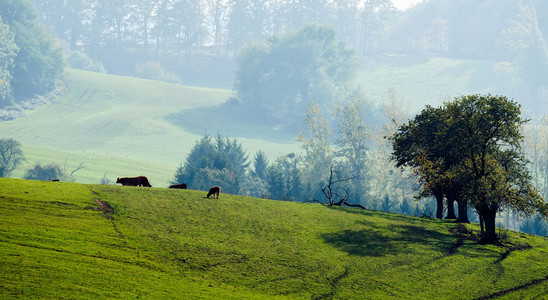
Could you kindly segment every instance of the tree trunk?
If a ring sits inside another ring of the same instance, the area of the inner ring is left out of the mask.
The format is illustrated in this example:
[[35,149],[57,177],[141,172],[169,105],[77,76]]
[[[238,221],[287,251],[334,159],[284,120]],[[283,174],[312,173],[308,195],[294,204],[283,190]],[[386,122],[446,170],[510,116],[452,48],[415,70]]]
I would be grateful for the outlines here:
[[436,217],[438,219],[443,219],[443,193],[438,193],[440,192],[436,193],[435,194],[436,202],[437,206]]
[[484,219],[482,213],[478,212],[480,224],[480,237],[483,238],[484,234],[485,230],[484,232]]
[[455,215],[454,204],[455,202],[455,198],[451,195],[446,195],[447,201],[447,214],[446,219],[457,219],[457,216]]
[[487,243],[493,243],[497,241],[496,230],[496,210],[492,210],[494,211],[487,211],[483,213],[483,217],[485,225],[485,232],[484,236],[483,241]]
[[467,200],[466,200],[461,199],[457,201],[458,205],[458,215],[457,222],[462,223],[470,223],[469,219],[468,218],[468,207]]

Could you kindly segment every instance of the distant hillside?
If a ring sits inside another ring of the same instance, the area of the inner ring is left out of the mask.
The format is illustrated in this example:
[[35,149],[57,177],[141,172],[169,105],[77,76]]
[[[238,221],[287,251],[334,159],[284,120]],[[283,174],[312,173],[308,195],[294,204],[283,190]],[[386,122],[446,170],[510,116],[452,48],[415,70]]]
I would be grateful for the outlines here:
[[194,191],[0,179],[0,298],[92,298],[267,299],[486,299],[497,297],[504,299],[540,299],[548,295],[548,240],[542,238],[508,231],[504,246],[479,245],[472,232],[477,233],[477,225],[464,225],[348,208],[330,208],[315,204],[292,203],[220,194],[220,199],[207,199],[204,192]]
[[[184,86],[148,80],[68,69],[66,71],[64,92],[53,102],[30,112],[28,116],[9,121],[0,122],[0,137],[11,137],[26,146],[27,162],[26,168],[38,161],[45,163],[53,161],[62,165],[67,161],[68,169],[84,161],[86,168],[75,173],[78,182],[97,183],[105,175],[114,180],[119,176],[132,176],[142,174],[153,175],[151,180],[155,186],[166,186],[173,176],[177,167],[183,162],[197,139],[204,134],[225,134],[226,123],[213,127],[207,126],[211,119],[218,118],[215,114],[205,114],[204,118],[197,120],[191,131],[176,125],[170,116],[186,110],[211,107],[226,102],[231,94],[228,90]],[[271,142],[256,138],[241,140],[247,149],[253,153],[261,149],[270,155],[284,154],[296,148],[294,140],[288,140],[277,142]],[[194,130],[201,126],[203,130]],[[21,176],[24,170],[19,170]]]
[[522,113],[528,117],[538,117],[548,113],[548,103],[544,103],[536,97],[531,97],[529,84],[519,78],[507,63],[494,61],[454,59],[439,57],[431,57],[396,55],[386,55],[364,60],[365,69],[360,74],[357,81],[364,91],[364,95],[374,102],[379,103],[388,96],[390,89],[395,93],[402,106],[407,108],[413,113],[417,113],[427,105],[438,106],[459,96],[479,93],[484,94],[502,95],[515,100],[522,105]]
[[[13,137],[25,146],[26,164],[13,175],[19,177],[36,162],[46,163],[54,162],[71,169],[84,162],[85,168],[75,173],[76,181],[84,183],[97,183],[105,176],[113,181],[120,176],[148,175],[155,187],[167,186],[179,164],[183,162],[197,139],[204,134],[214,135],[219,134],[239,139],[252,158],[255,152],[262,150],[271,158],[302,150],[295,139],[298,129],[284,130],[284,124],[279,124],[263,115],[251,115],[240,107],[230,105],[231,91],[227,90],[184,86],[134,78],[67,69],[63,88],[59,96],[51,103],[29,112],[27,116],[10,121],[0,122],[0,137]],[[505,65],[497,62],[402,56],[380,56],[364,61],[365,68],[356,80],[363,89],[366,97],[378,106],[392,89],[403,107],[410,108],[411,113],[417,112],[427,104],[436,105],[460,95],[476,93],[502,94],[523,103],[523,111],[527,117],[547,113],[548,106],[537,103],[522,95],[522,91],[527,89],[525,83],[516,79],[504,69]]]

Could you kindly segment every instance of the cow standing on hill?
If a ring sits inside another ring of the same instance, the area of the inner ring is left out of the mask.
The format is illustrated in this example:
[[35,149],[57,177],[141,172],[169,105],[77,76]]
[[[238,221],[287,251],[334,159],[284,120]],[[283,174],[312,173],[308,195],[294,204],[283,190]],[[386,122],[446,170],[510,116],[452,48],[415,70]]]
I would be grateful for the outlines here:
[[219,186],[215,186],[211,188],[210,189],[207,195],[207,199],[208,198],[211,196],[213,196],[214,199],[216,194],[218,200],[219,198],[219,197],[221,189]]
[[169,188],[180,189],[188,189],[188,187],[186,183],[182,183],[178,184],[174,184],[169,186]]
[[151,187],[147,177],[142,175],[140,176],[135,177],[131,177],[117,178],[117,179],[116,183],[120,183],[124,186],[138,186]]

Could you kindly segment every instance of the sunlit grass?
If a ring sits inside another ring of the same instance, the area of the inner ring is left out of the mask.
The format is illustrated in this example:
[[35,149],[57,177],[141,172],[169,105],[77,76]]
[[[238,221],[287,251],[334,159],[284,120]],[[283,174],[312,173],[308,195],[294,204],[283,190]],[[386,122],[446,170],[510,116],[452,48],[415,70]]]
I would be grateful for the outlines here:
[[[476,299],[543,279],[538,284],[511,292],[526,297],[540,293],[548,275],[548,243],[546,239],[510,231],[508,242],[517,245],[531,245],[526,249],[513,251],[501,260],[508,248],[491,245],[478,245],[474,240],[465,240],[456,248],[458,238],[453,234],[456,224],[390,214],[346,208],[330,208],[315,204],[293,203],[251,198],[222,194],[220,199],[207,199],[201,191],[77,184],[0,179],[0,266],[0,298],[11,295],[48,298],[79,298],[102,297],[129,298],[259,298],[286,297],[290,298],[383,299],[387,298],[426,299]],[[96,198],[113,207],[106,214],[98,210]],[[478,230],[477,225],[469,225],[468,230]]]

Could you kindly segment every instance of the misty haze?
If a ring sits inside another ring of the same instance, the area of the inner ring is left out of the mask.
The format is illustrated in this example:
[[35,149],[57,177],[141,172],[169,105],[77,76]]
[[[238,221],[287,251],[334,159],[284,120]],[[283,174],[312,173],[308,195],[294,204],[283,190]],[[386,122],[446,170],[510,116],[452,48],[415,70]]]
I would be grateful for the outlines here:
[[[117,239],[136,237],[126,247],[161,253],[154,263],[132,262],[168,276],[172,267],[193,280],[187,298],[267,298],[284,295],[290,298],[449,298],[479,299],[547,296],[548,278],[548,101],[548,1],[538,0],[392,0],[91,0],[0,0],[0,178],[0,203],[34,201],[50,195],[51,215],[68,215],[56,209],[76,209],[80,195],[65,201],[64,194],[91,195],[90,207],[106,220]],[[471,289],[467,295],[448,282],[425,293],[414,280],[409,294],[396,270],[385,283],[382,276],[367,281],[385,261],[392,267],[404,262],[408,250],[414,265],[427,277],[451,276],[431,273],[421,263],[440,264],[466,248],[466,263],[453,260],[451,272]],[[266,251],[265,258],[241,248],[253,244],[251,236],[231,235],[206,223],[210,218],[219,227],[259,235],[254,250]],[[496,247],[483,271],[454,271],[486,254],[491,247]],[[315,206],[342,209],[321,214],[329,226],[308,230],[315,225]],[[0,212],[15,226],[40,217],[19,215],[2,208]],[[269,250],[268,242],[284,244],[275,250],[297,261],[285,262]],[[0,295],[20,294],[16,283],[4,287],[0,280]],[[56,292],[42,295],[36,287],[25,287],[31,296],[65,298]],[[211,217],[211,210],[224,201],[228,215]],[[164,294],[143,290],[150,298],[172,297],[174,289]],[[323,249],[326,256],[309,261],[312,249]],[[302,282],[319,281],[307,289],[291,280],[304,276]],[[167,237],[173,232],[180,234],[195,225],[184,238]],[[130,292],[109,297],[134,298],[141,294]],[[273,269],[249,261],[274,263]],[[270,202],[287,204],[287,208],[272,207]],[[29,180],[39,180],[45,194]],[[312,240],[292,240],[301,233]],[[283,250],[302,246],[294,253]],[[76,298],[91,296],[84,292]]]

